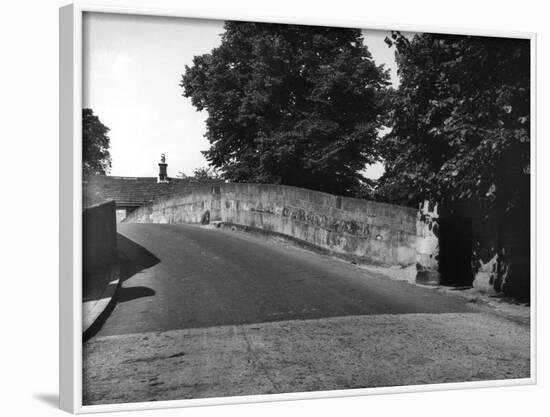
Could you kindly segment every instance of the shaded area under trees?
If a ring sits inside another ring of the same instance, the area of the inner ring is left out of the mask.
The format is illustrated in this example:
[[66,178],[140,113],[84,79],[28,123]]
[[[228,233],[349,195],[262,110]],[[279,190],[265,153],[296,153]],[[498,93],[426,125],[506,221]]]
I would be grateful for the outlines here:
[[377,190],[380,199],[413,206],[426,199],[440,203],[441,215],[480,217],[485,222],[493,224],[494,242],[474,242],[474,266],[487,262],[497,252],[499,257],[498,269],[493,282],[496,289],[528,296],[530,227],[529,221],[530,201],[530,40],[427,34],[417,34],[410,40],[398,33],[393,33],[388,43],[397,47],[396,57],[401,85],[391,97],[392,109],[388,119],[391,130],[380,143],[380,151],[385,161],[386,170]]

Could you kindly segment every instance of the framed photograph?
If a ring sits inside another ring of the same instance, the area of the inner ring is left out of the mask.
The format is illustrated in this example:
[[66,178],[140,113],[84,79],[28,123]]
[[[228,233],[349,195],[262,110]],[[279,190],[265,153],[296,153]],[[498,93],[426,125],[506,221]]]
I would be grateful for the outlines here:
[[60,8],[60,401],[62,409],[76,413],[176,407],[535,384],[535,319],[535,35],[530,33],[496,33],[334,21],[312,21],[79,5]]

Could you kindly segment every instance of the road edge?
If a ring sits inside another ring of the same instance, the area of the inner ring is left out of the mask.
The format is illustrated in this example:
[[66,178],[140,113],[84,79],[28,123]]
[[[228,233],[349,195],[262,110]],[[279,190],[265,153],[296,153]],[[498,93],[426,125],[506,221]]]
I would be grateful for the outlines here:
[[109,281],[107,285],[104,289],[100,299],[93,302],[82,303],[82,333],[83,341],[85,341],[95,334],[99,329],[107,317],[114,307],[117,294],[121,285],[120,264],[116,264],[109,267],[107,274],[109,274]]

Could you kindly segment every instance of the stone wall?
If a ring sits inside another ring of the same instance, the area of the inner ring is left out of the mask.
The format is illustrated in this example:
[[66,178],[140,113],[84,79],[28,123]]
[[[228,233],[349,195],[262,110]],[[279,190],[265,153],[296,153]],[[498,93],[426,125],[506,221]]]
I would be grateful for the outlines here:
[[438,206],[425,200],[419,207],[417,215],[417,239],[416,243],[417,261],[417,272],[416,281],[425,284],[439,284],[440,280],[439,265],[438,259],[439,251],[439,219]]
[[163,197],[130,213],[124,222],[151,223],[207,223],[215,221],[255,228],[288,236],[328,250],[334,253],[357,257],[361,261],[385,265],[398,265],[403,266],[416,265],[417,257],[416,247],[417,239],[417,209],[364,200],[337,196],[315,191],[288,186],[261,184],[229,183],[197,188],[168,197]]
[[84,271],[91,271],[116,262],[117,258],[117,236],[116,225],[115,204],[114,200],[106,203],[91,206],[83,210],[83,265]]
[[491,216],[484,217],[477,213],[471,214],[472,220],[473,244],[472,256],[473,272],[474,274],[472,286],[484,292],[493,293],[501,290],[496,284],[498,280],[498,270],[499,260],[498,249],[499,245],[498,238],[499,234],[496,219],[496,213],[492,213]]

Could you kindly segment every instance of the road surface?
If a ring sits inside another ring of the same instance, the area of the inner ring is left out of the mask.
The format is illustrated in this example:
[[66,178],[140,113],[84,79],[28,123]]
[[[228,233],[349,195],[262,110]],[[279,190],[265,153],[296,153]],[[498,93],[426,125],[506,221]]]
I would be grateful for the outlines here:
[[395,385],[529,377],[529,327],[482,311],[463,299],[388,278],[336,259],[240,232],[189,225],[121,224],[119,228],[119,246],[128,258],[116,307],[98,332],[84,346],[84,400],[86,404],[274,393]]

